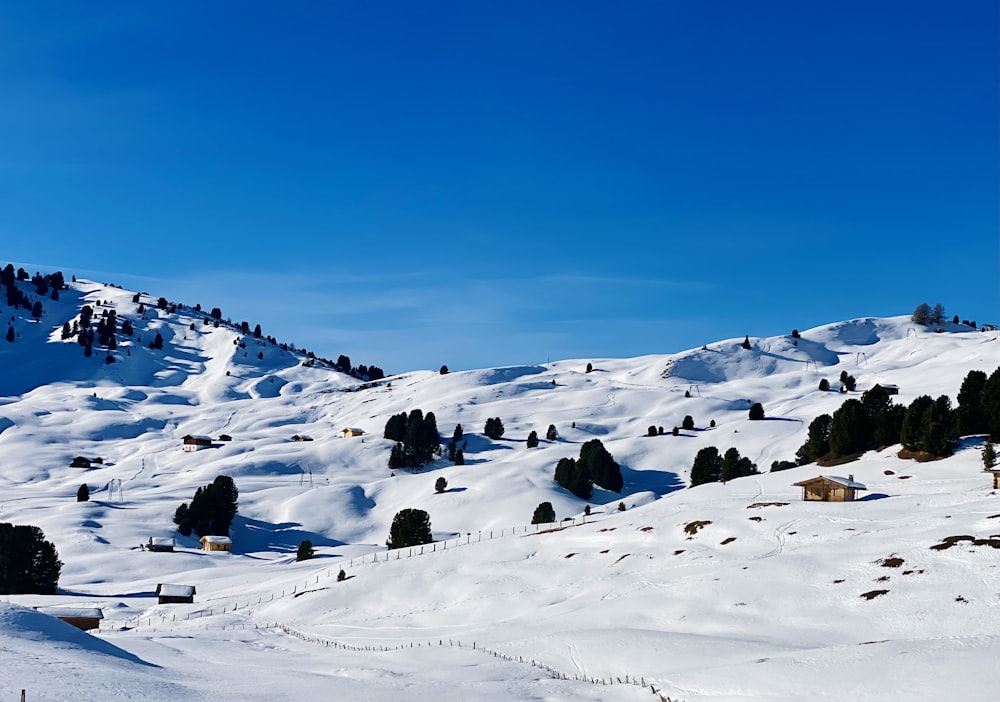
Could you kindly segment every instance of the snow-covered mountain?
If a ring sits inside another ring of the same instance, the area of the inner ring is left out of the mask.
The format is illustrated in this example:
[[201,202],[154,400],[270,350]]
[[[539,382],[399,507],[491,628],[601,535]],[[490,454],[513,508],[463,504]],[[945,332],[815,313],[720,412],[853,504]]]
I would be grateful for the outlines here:
[[[928,464],[903,461],[893,447],[832,470],[809,465],[769,474],[772,461],[792,460],[813,417],[836,410],[846,396],[816,389],[824,377],[836,387],[842,370],[857,378],[857,394],[877,383],[898,385],[900,405],[922,395],[955,395],[968,371],[1000,368],[999,334],[945,323],[941,334],[901,317],[856,319],[802,331],[800,338],[727,339],[679,354],[623,359],[577,359],[541,365],[447,373],[421,370],[366,383],[183,306],[157,309],[156,298],[97,283],[77,282],[44,304],[42,319],[5,307],[15,340],[0,340],[0,521],[40,526],[64,560],[59,595],[10,595],[0,607],[0,697],[28,689],[28,699],[287,700],[327,699],[554,699],[815,700],[994,699],[1000,655],[1000,500],[982,469],[981,438],[965,437],[954,456]],[[174,509],[221,473],[233,477],[241,493],[231,554],[206,553],[173,529]],[[434,413],[444,441],[463,425],[466,464],[458,467],[443,457],[420,471],[387,470],[391,442],[381,437],[388,417],[417,408]],[[553,483],[555,464],[598,437],[623,469],[623,492],[600,490],[585,503]],[[686,489],[693,457],[705,446],[737,447],[763,474]],[[85,305],[130,321],[135,331],[86,357],[75,338],[60,338]],[[428,511],[437,543],[414,551],[385,551],[392,516],[408,506]],[[803,503],[796,482],[829,472],[849,473],[868,489],[855,503]],[[20,606],[102,607],[105,619],[95,638]],[[159,582],[195,585],[195,604],[159,605],[154,593]],[[560,522],[552,528],[529,526],[533,510],[549,500]],[[178,541],[175,553],[149,553],[139,545],[165,535]],[[185,453],[184,435],[212,436],[212,448]],[[506,432],[496,441],[481,433],[490,417],[501,417]],[[311,539],[318,558],[296,563],[295,548]],[[560,437],[526,448],[530,430],[542,437],[553,424]],[[767,420],[748,421],[748,408],[760,401]],[[87,468],[69,467],[76,456],[102,459]],[[75,501],[81,482],[90,486],[90,502]],[[696,429],[671,434],[689,414]],[[365,430],[362,437],[345,437],[347,426]],[[433,489],[438,477],[447,479],[447,492]],[[149,348],[158,333],[164,348]]]

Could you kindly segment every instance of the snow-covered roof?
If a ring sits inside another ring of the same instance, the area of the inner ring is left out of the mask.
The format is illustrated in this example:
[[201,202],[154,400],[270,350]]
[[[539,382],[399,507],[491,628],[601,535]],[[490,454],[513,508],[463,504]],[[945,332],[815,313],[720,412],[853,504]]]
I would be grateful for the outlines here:
[[353,434],[362,434],[365,432],[361,429],[356,427],[348,427],[343,429],[343,433],[347,433],[349,432]]
[[175,542],[174,538],[170,537],[150,537],[149,541],[148,543],[155,546],[174,546]]
[[158,596],[175,597],[192,597],[195,593],[195,586],[172,584],[158,584],[156,592]]
[[103,619],[103,611],[99,608],[90,608],[52,606],[48,607],[38,607],[37,610],[45,614],[59,618],[90,618]]
[[183,439],[186,442],[193,441],[201,443],[202,442],[206,442],[210,443],[214,440],[210,437],[205,435],[193,435],[189,434],[184,436]]
[[229,536],[210,535],[206,535],[200,538],[202,543],[227,544],[231,544],[232,542]]
[[857,482],[850,478],[846,478],[839,476],[820,476],[849,488],[867,490],[867,487],[863,484]]

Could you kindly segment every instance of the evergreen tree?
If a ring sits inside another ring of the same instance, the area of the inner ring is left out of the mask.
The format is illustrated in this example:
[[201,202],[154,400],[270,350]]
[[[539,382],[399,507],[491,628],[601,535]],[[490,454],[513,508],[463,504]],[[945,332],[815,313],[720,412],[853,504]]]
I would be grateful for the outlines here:
[[694,430],[694,421],[691,415],[686,415],[683,420],[681,425],[684,430]]
[[997,455],[992,443],[988,441],[984,445],[982,451],[982,460],[985,470],[991,470],[997,465]]
[[583,499],[589,499],[592,495],[592,480],[584,465],[571,458],[561,458],[557,464],[555,471],[555,481],[574,495]]
[[15,333],[13,327],[9,325],[6,335],[6,341],[13,343],[15,339]]
[[932,318],[932,311],[930,305],[924,301],[916,307],[911,318],[914,323],[926,325],[930,323]]
[[502,422],[500,418],[496,417],[497,418],[488,418],[484,428],[484,433],[489,439],[496,440],[503,436],[505,430]]
[[593,364],[588,362],[587,367],[586,365],[585,373],[591,373],[593,370]]
[[35,301],[32,307],[32,317],[37,320],[41,318],[43,313],[43,307],[41,301]]
[[764,410],[761,403],[757,402],[752,405],[749,411],[749,420],[763,420],[765,416]]
[[454,430],[452,439],[455,444],[461,442],[464,434],[463,429],[461,424],[457,424]]
[[407,433],[407,414],[403,412],[392,416],[387,420],[384,431],[384,438],[397,442],[401,442],[405,440]]
[[346,572],[342,569],[339,570],[337,577],[337,581],[340,582],[346,580]]
[[830,415],[822,414],[811,422],[808,428],[808,437],[806,443],[797,451],[796,455],[799,465],[813,462],[830,452],[829,438],[832,419]]
[[444,493],[447,488],[447,480],[443,477],[438,477],[435,483],[435,493]]
[[262,336],[262,330],[260,324],[256,324],[254,329],[253,332],[253,337],[256,339],[260,339]]
[[455,465],[465,465],[464,456],[464,451],[460,449],[455,451],[455,459],[454,461]]
[[174,524],[176,524],[179,532],[184,536],[189,536],[192,532],[192,528],[189,511],[187,503],[183,503],[176,508],[173,519]]
[[84,502],[89,501],[90,493],[89,488],[86,484],[82,484],[79,488],[77,492],[77,502]]
[[449,370],[447,365],[442,365],[439,370],[439,374],[441,375],[445,375],[449,373]]
[[189,536],[192,530],[199,536],[212,535],[228,536],[232,522],[238,510],[238,491],[232,477],[219,474],[211,484],[197,489],[190,504],[183,504],[175,510],[174,521],[182,535]]
[[303,561],[312,559],[314,557],[315,553],[311,540],[306,539],[301,541],[298,547],[296,557],[296,561]]
[[749,350],[753,347],[752,346],[747,335],[741,345],[742,349]]
[[46,539],[41,529],[35,526],[0,523],[0,595],[19,594],[39,594],[50,595],[56,593],[62,565],[54,545]]
[[558,433],[554,425],[550,424],[548,428],[546,433],[546,437],[548,441],[554,441],[558,439]]
[[150,348],[160,350],[163,348],[163,339],[161,334],[158,331],[150,345]]
[[723,455],[720,470],[720,477],[723,483],[731,480],[737,476],[737,469],[740,457],[739,451],[735,448],[729,448]]
[[63,324],[61,331],[61,339],[65,340],[70,338],[72,334],[70,325],[68,321]]
[[389,549],[405,548],[433,542],[429,514],[422,510],[410,508],[402,510],[395,515],[390,530],[390,536],[386,543]]
[[716,482],[721,478],[722,459],[716,447],[712,446],[708,446],[699,450],[694,460],[691,471],[691,487],[710,482]]
[[982,392],[988,380],[985,372],[978,370],[971,370],[966,376],[957,395],[958,408],[956,410],[956,430],[959,436],[988,433],[989,427],[986,414],[983,409],[982,400]]
[[534,448],[538,446],[539,442],[538,436],[536,431],[532,430],[529,434],[526,442],[527,448]]
[[950,400],[947,396],[942,395],[929,406],[921,418],[921,449],[934,456],[940,457],[949,455],[953,446],[952,415]]
[[652,437],[657,436],[657,427],[654,425],[650,425],[647,430],[647,435],[648,437]]
[[922,395],[913,400],[907,409],[901,429],[900,440],[906,450],[917,451],[923,450],[923,420],[924,414],[933,403],[932,398],[926,395]]
[[995,442],[1000,441],[1000,367],[988,377],[980,395],[980,402],[985,422],[990,435],[989,440]]
[[585,473],[589,475],[593,483],[605,489],[615,492],[621,492],[623,485],[623,478],[618,464],[599,439],[593,439],[588,441],[581,447],[579,463]]
[[130,336],[134,333],[134,329],[132,323],[127,319],[125,319],[122,324],[121,331],[125,336]]
[[829,391],[830,387],[829,381],[823,377],[819,384],[819,390],[825,392]]
[[833,414],[830,426],[829,443],[831,452],[839,456],[846,456],[862,451],[867,448],[870,442],[870,432],[864,407],[860,401],[852,398],[845,401],[839,409]]
[[539,504],[534,511],[531,524],[545,524],[555,522],[556,516],[552,504],[546,501]]
[[388,461],[388,467],[391,471],[405,466],[405,462],[403,452],[403,445],[397,442],[392,447]]

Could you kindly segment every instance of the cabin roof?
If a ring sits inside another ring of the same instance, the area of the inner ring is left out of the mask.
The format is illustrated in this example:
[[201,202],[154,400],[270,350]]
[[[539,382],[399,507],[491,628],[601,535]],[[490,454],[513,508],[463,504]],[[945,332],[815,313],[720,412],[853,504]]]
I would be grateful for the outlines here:
[[159,596],[174,597],[192,597],[196,592],[194,586],[173,584],[157,584],[156,594]]
[[48,615],[60,618],[86,618],[103,619],[103,611],[99,608],[68,607],[62,606],[47,606],[35,608],[38,611]]
[[199,442],[206,442],[210,443],[213,441],[211,437],[206,435],[200,435],[188,434],[183,437],[183,441],[187,441],[191,440]]
[[803,486],[823,480],[836,483],[845,487],[862,490],[868,490],[864,484],[857,482],[850,478],[846,478],[841,476],[835,476],[821,475],[810,479],[794,483],[795,486]]

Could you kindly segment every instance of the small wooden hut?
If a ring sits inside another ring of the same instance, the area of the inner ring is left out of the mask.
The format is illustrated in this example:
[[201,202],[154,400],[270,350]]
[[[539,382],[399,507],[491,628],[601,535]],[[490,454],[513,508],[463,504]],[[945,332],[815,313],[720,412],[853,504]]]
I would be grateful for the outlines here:
[[803,488],[803,501],[821,501],[838,502],[855,501],[857,490],[867,490],[866,486],[855,481],[853,474],[846,478],[838,476],[819,476],[793,484]]
[[175,547],[175,540],[171,537],[149,537],[146,547],[147,551],[158,552],[173,552]]
[[57,618],[84,631],[87,631],[99,628],[100,622],[103,618],[103,611],[99,608],[84,608],[56,606],[50,607],[36,607],[35,609],[40,612]]
[[156,590],[159,604],[188,603],[192,603],[196,590],[194,586],[173,584],[158,584]]
[[354,427],[343,428],[342,433],[345,438],[352,437],[362,436],[366,433],[362,429]]
[[231,552],[232,540],[227,536],[207,535],[200,538],[203,551],[220,551]]
[[81,456],[75,456],[72,460],[69,467],[78,468],[91,468],[93,460],[89,458]]
[[1000,470],[991,470],[993,481],[993,489],[1000,489]]

